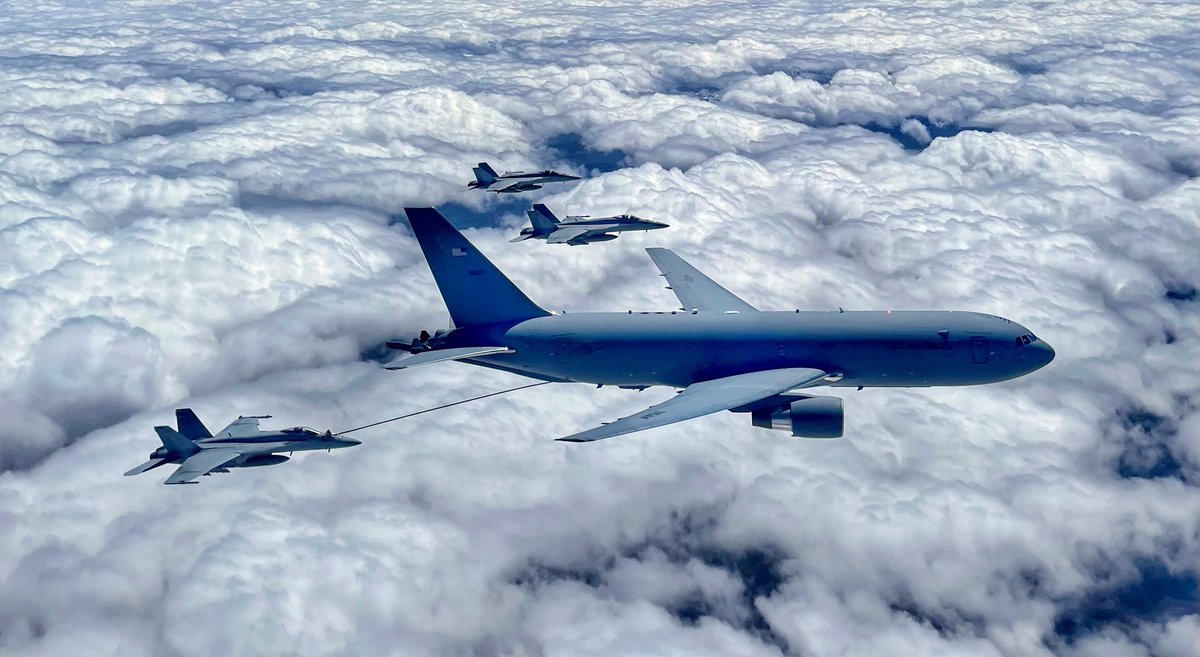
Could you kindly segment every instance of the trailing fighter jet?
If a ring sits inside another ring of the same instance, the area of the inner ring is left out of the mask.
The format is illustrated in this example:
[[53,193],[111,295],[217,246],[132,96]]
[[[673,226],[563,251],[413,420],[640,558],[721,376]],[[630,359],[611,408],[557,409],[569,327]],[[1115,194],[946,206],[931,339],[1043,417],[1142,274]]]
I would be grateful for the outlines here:
[[164,484],[194,484],[196,478],[213,473],[223,473],[232,468],[268,466],[288,461],[289,457],[281,454],[297,451],[334,449],[359,445],[360,441],[327,432],[323,434],[307,427],[296,427],[275,431],[260,431],[258,420],[271,416],[242,416],[213,436],[190,408],[176,409],[178,430],[165,426],[154,427],[164,445],[150,454],[148,461],[125,473],[128,477],[168,464],[177,463],[181,466],[165,480]]
[[563,174],[550,170],[530,173],[526,172],[506,172],[502,175],[497,174],[493,168],[485,162],[480,162],[473,170],[476,180],[468,183],[468,189],[482,189],[498,193],[516,193],[539,189],[546,183],[566,182],[580,179],[579,177]]
[[547,244],[566,244],[574,246],[615,239],[619,236],[610,233],[639,230],[646,231],[668,227],[665,223],[642,219],[633,215],[627,214],[596,219],[592,219],[587,216],[569,216],[561,222],[544,204],[535,204],[531,210],[527,211],[532,227],[523,229],[518,237],[509,242],[518,242],[533,238],[545,240]]
[[678,395],[631,416],[559,439],[574,442],[594,441],[679,422],[725,410],[749,414],[753,426],[787,431],[800,438],[834,438],[844,435],[844,412],[841,398],[811,394],[813,387],[917,387],[973,385],[1009,380],[1032,372],[1050,363],[1056,352],[1023,326],[1005,318],[973,312],[947,311],[759,311],[665,248],[646,249],[682,305],[680,311],[553,314],[536,305],[433,208],[405,209],[456,328],[404,347],[409,352],[384,366],[399,369],[452,359],[552,382],[583,382],[637,389],[661,385],[683,389]]

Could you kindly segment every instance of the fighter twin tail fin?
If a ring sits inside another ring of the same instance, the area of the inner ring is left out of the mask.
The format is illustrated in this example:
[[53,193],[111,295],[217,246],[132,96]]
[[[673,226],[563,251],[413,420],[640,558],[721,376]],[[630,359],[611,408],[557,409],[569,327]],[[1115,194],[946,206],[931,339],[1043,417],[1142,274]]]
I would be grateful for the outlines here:
[[560,222],[556,216],[543,204],[535,204],[532,209],[527,211],[527,215],[534,229],[540,231],[552,231],[559,227]]
[[486,186],[495,182],[499,176],[489,164],[485,162],[480,162],[473,170],[478,185],[482,186]]
[[165,426],[156,426],[155,431],[159,436],[163,444],[171,454],[185,457],[200,451],[200,449],[194,442],[172,428]]

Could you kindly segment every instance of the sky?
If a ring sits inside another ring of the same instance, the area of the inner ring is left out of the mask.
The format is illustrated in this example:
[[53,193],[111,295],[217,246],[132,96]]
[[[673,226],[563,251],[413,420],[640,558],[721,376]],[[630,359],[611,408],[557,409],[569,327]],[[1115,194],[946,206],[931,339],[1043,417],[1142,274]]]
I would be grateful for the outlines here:
[[[150,2],[9,3],[0,14],[0,653],[7,655],[608,655],[723,654],[1186,655],[1200,642],[1200,371],[1200,145],[1200,8],[1185,2],[598,3]],[[165,471],[121,477],[159,445],[152,428],[189,406],[213,429],[243,414],[273,414],[262,426],[344,429],[528,381],[458,363],[386,372],[384,341],[447,326],[448,317],[401,208],[436,205],[536,302],[554,310],[665,310],[677,306],[642,249],[667,246],[760,309],[971,309],[1017,320],[1058,350],[1051,366],[1013,382],[962,388],[845,390],[846,438],[815,442],[752,427],[744,415],[721,414],[585,446],[552,441],[665,399],[672,393],[553,384],[362,431],[363,446],[205,478],[200,486],[162,487]],[[581,248],[509,242],[534,201],[562,215],[634,213],[672,227]],[[465,190],[478,161],[502,170],[555,168],[587,179],[512,198]]]

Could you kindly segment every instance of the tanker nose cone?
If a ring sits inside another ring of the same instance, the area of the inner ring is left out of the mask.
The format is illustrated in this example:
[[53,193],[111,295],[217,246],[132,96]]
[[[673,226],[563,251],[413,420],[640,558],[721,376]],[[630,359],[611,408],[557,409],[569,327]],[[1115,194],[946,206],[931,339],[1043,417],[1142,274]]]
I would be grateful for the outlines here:
[[1055,350],[1047,343],[1043,340],[1039,340],[1025,347],[1035,369],[1039,369],[1047,365],[1055,358],[1056,354]]

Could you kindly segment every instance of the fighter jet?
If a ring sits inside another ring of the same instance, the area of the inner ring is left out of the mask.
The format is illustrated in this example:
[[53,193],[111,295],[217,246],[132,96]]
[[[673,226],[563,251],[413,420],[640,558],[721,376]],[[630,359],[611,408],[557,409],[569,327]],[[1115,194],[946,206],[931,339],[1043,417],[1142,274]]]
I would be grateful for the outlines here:
[[544,204],[535,204],[531,210],[527,211],[532,227],[523,229],[518,237],[509,242],[518,242],[533,238],[545,240],[547,244],[567,244],[573,246],[617,239],[617,235],[611,233],[639,230],[646,231],[668,227],[665,223],[642,219],[630,214],[595,219],[591,219],[587,215],[569,216],[561,222]]
[[530,173],[526,172],[506,172],[500,176],[485,162],[480,162],[473,170],[476,180],[468,183],[468,189],[481,189],[498,193],[516,193],[539,189],[546,183],[566,182],[580,179],[579,177],[563,174],[550,170]]
[[724,410],[749,414],[752,426],[786,431],[799,438],[837,438],[844,434],[844,412],[841,398],[811,394],[815,387],[918,387],[986,384],[1023,376],[1050,363],[1055,351],[1021,324],[998,316],[962,311],[761,311],[725,289],[667,249],[651,248],[648,252],[682,305],[679,311],[551,313],[536,305],[432,207],[405,210],[456,328],[404,347],[410,353],[384,365],[393,370],[451,359],[553,382],[583,382],[637,389],[660,385],[683,389],[678,395],[633,415],[559,439],[584,443],[675,423]]
[[278,464],[290,460],[281,453],[311,450],[328,450],[359,445],[361,441],[327,432],[321,433],[306,427],[296,427],[275,431],[260,431],[258,421],[271,416],[242,416],[213,436],[190,408],[176,409],[178,430],[165,426],[155,426],[163,445],[149,455],[148,461],[126,472],[125,476],[136,475],[164,465],[175,463],[181,464],[176,471],[165,480],[164,484],[196,484],[195,479],[203,475],[228,472],[230,468],[258,467]]

